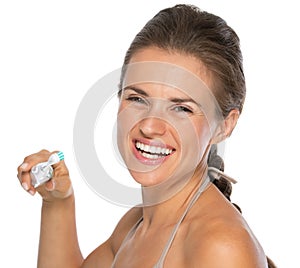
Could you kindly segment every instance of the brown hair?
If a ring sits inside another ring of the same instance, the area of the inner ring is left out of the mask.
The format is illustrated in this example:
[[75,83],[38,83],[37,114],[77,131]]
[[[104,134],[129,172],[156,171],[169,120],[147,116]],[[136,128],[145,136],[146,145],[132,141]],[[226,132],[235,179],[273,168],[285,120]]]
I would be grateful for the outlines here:
[[124,61],[124,65],[128,64],[133,54],[142,49],[153,46],[164,49],[194,56],[202,62],[213,75],[213,86],[212,90],[218,102],[225,118],[232,109],[237,109],[241,112],[242,111],[246,90],[239,39],[236,33],[228,26],[224,20],[219,17],[204,11],[192,5],[176,5],[175,7],[162,10],[150,20],[136,36],[127,51]]
[[[235,32],[222,18],[207,12],[203,11],[192,5],[185,5],[181,4],[170,8],[163,9],[152,18],[142,29],[136,36],[132,42],[125,56],[123,68],[129,63],[133,54],[148,47],[155,47],[184,54],[193,56],[203,63],[212,75],[213,79],[213,84],[211,89],[221,109],[224,119],[232,109],[238,109],[240,113],[243,108],[246,92],[245,78],[243,70],[243,60],[240,48],[240,40]],[[222,158],[218,156],[216,146],[212,146],[208,158],[208,165],[224,171],[224,164]],[[214,183],[229,201],[232,190],[231,184],[226,179],[221,177],[219,180],[214,180]],[[268,267],[272,268],[276,267],[268,257]],[[240,208],[235,204],[233,205],[241,212]]]

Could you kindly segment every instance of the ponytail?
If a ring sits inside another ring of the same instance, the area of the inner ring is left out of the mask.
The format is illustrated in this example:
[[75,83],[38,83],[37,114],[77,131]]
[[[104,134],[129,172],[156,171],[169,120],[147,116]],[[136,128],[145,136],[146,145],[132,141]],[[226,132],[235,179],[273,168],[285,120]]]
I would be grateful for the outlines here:
[[[232,189],[232,185],[225,174],[223,174],[224,170],[224,162],[222,158],[217,154],[217,145],[213,144],[211,147],[208,157],[208,167],[216,169],[220,171],[220,173],[218,173],[218,177],[214,176],[209,172],[208,173],[209,176],[213,183],[219,190],[234,206],[241,214],[243,212],[242,211],[239,206],[231,202],[230,195],[231,197]],[[276,265],[274,264],[272,260],[267,257],[268,268],[276,268]]]

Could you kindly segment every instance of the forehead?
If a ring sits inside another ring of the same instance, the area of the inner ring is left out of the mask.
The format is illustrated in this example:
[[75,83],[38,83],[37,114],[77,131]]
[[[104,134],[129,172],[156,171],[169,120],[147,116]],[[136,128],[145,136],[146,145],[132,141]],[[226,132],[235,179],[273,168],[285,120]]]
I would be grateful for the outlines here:
[[208,88],[212,88],[212,75],[211,73],[200,59],[194,57],[194,56],[182,53],[179,53],[173,50],[168,50],[162,49],[155,47],[149,47],[137,51],[133,55],[130,60],[129,64],[134,63],[148,61],[169,63],[169,64],[178,66],[183,68],[195,75],[206,84]]

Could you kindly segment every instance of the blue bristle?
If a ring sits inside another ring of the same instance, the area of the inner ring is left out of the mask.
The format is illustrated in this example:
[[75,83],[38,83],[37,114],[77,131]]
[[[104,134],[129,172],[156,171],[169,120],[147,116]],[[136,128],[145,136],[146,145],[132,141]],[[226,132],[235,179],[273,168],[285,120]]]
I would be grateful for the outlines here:
[[57,153],[59,157],[60,160],[63,160],[64,158],[64,156],[63,151],[62,153],[61,151]]

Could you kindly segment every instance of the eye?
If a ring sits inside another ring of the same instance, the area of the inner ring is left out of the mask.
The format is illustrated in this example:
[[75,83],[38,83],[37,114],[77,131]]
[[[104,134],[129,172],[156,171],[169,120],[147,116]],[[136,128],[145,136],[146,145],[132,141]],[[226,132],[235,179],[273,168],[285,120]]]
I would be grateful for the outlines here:
[[177,106],[176,106],[172,109],[176,112],[180,112],[189,113],[193,113],[192,109],[189,108],[185,106],[179,105]]
[[127,96],[125,99],[128,101],[137,103],[142,104],[146,104],[146,100],[139,96]]

